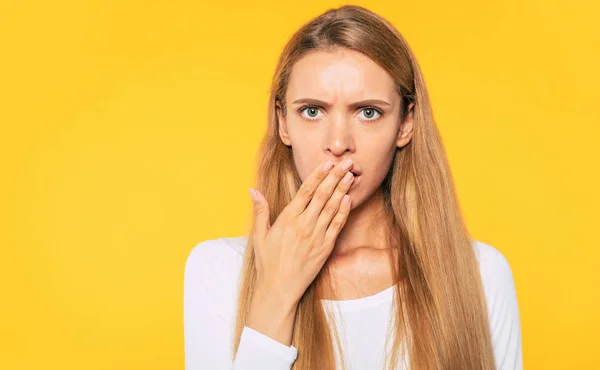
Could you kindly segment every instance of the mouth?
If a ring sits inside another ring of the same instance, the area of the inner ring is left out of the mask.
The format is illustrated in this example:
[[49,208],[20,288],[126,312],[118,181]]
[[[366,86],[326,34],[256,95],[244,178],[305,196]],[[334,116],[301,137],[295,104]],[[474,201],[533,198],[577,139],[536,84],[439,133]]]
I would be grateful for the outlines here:
[[[360,176],[362,172],[356,168],[352,167],[349,172],[350,172],[356,177]],[[336,165],[340,162],[335,162],[334,165]]]
[[360,177],[360,172],[355,172],[351,170],[350,172],[354,174],[354,178],[351,185],[351,189],[352,189],[356,188],[361,181],[362,177],[361,175]]

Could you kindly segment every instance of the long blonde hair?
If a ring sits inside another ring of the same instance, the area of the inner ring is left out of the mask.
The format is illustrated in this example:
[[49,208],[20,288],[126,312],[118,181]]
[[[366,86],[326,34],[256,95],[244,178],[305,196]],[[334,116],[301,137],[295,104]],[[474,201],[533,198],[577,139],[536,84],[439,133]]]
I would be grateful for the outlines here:
[[[314,50],[331,51],[338,47],[356,50],[369,57],[390,74],[402,99],[400,120],[406,115],[409,103],[413,102],[413,138],[407,145],[396,150],[389,172],[381,185],[384,198],[387,233],[394,252],[390,261],[395,280],[394,313],[387,339],[392,349],[385,357],[388,368],[393,370],[407,349],[408,364],[411,369],[495,369],[485,297],[473,242],[462,216],[444,146],[435,123],[423,77],[412,51],[401,34],[384,18],[360,6],[346,5],[326,12],[303,25],[291,38],[282,52],[273,77],[268,112],[268,130],[259,149],[256,187],[264,194],[269,203],[272,223],[292,199],[301,183],[293,162],[291,149],[282,143],[278,134],[277,102],[286,113],[285,96],[292,65],[306,53]],[[328,370],[336,368],[334,345],[340,339],[330,326],[320,294],[326,287],[321,272],[306,291],[299,303],[291,342],[298,350],[298,357],[292,368],[303,370],[311,369]],[[232,357],[236,353],[254,289],[256,276],[253,244],[251,234],[246,248],[240,283],[235,339]]]

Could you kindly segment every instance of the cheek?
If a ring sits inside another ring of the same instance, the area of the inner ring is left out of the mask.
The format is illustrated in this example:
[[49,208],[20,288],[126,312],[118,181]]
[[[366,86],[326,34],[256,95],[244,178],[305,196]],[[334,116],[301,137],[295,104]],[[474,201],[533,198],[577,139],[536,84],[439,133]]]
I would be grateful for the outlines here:
[[391,165],[396,148],[395,146],[381,147],[373,147],[369,152],[369,156],[365,160],[364,172],[361,176],[365,176],[361,181],[363,184],[371,187],[375,187],[379,186],[387,174]]
[[314,131],[310,132],[306,130],[295,128],[291,137],[292,144],[291,147],[294,164],[302,181],[303,181],[316,169],[323,157],[323,151],[321,146],[319,145],[322,141]]
[[296,149],[292,148],[292,152],[294,163],[298,172],[300,178],[303,182],[315,169],[320,163],[319,160],[315,154],[319,152],[315,150],[315,149],[301,145],[297,147],[302,149]]

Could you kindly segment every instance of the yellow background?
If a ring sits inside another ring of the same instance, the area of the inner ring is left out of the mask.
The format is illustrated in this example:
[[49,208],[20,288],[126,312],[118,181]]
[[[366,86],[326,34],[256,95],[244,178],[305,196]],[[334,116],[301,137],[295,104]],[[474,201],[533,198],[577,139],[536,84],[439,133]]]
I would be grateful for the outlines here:
[[[287,38],[305,21],[340,3],[331,1],[279,2],[123,1],[12,1],[0,3],[0,108],[1,135],[0,230],[2,295],[0,369],[182,369],[184,365],[182,316],[183,270],[187,254],[201,240],[245,234],[251,209],[247,188],[252,185],[254,154],[265,127],[267,93],[276,59]],[[393,22],[409,41],[424,71],[438,124],[446,143],[461,201],[472,235],[502,251],[512,266],[520,303],[525,369],[600,369],[600,318],[598,196],[600,52],[599,7],[594,1],[395,1],[359,1]]]

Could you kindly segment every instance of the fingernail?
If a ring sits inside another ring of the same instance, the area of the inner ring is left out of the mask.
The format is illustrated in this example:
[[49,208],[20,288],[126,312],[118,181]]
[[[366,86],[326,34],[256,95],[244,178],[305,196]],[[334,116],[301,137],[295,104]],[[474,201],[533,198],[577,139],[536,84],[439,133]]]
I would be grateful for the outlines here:
[[251,196],[254,203],[257,203],[259,200],[258,196],[256,192],[253,188],[249,188],[249,192]]
[[353,162],[349,157],[348,159],[344,160],[343,165],[342,163],[342,168],[343,170],[347,170],[352,166]]
[[326,172],[330,170],[334,167],[334,165],[332,161],[327,161],[322,167],[324,172]]
[[351,182],[352,181],[354,176],[353,176],[352,172],[347,172],[343,178],[342,181],[347,184]]
[[346,205],[350,204],[350,196],[346,194],[347,195],[344,195],[343,199],[343,203]]

